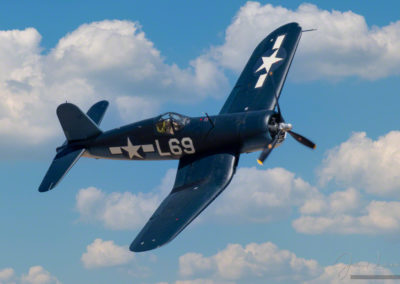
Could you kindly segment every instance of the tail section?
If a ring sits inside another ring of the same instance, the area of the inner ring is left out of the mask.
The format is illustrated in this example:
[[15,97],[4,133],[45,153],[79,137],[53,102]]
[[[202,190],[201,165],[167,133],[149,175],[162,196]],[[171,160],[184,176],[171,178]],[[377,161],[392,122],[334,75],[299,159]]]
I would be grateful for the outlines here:
[[94,137],[102,133],[98,127],[103,117],[108,106],[108,101],[100,101],[92,106],[85,115],[76,105],[68,103],[60,105],[57,109],[57,114],[67,139],[63,145],[57,149],[57,153],[44,178],[39,188],[39,192],[45,192],[54,188],[62,179],[83,154],[86,148],[77,148],[68,144],[75,141],[82,140]]

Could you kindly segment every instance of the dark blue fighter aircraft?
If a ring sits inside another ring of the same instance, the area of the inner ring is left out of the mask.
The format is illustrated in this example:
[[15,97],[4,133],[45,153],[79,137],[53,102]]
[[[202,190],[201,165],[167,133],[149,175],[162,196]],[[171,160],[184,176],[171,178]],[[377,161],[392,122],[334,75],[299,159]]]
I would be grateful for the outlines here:
[[128,160],[161,160],[180,159],[174,186],[172,190],[151,217],[131,245],[130,250],[137,252],[150,250],[166,244],[173,239],[192,221],[225,189],[232,179],[241,153],[261,151],[258,161],[261,165],[273,149],[284,141],[287,133],[306,146],[315,149],[315,143],[292,131],[292,125],[285,122],[281,114],[278,101],[284,82],[302,34],[302,28],[296,23],[290,23],[276,29],[261,42],[254,51],[227,100],[218,115],[201,117],[190,117],[171,112],[104,132],[98,127],[108,106],[108,101],[101,101],[92,106],[85,115],[77,106],[70,103],[61,104],[56,111],[67,140],[63,145],[57,148],[57,153],[39,188],[40,193],[53,189],[81,156],[93,158]]

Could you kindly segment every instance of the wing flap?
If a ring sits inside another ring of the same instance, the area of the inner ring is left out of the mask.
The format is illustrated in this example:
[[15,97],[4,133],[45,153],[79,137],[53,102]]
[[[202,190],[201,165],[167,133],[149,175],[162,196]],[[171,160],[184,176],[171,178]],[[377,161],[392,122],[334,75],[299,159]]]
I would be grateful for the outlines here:
[[151,250],[165,244],[173,239],[211,203],[226,187],[229,183],[234,173],[237,162],[238,156],[231,153],[219,153],[206,156],[194,158],[184,158],[180,160],[179,166],[174,187],[171,192],[164,200],[132,243],[129,249],[136,252]]

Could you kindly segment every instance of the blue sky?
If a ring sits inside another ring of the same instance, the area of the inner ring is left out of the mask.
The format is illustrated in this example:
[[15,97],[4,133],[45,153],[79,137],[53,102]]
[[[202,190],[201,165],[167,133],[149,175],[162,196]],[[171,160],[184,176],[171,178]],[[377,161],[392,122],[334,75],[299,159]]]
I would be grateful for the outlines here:
[[[398,1],[381,1],[379,5],[363,1],[308,2],[296,1],[245,2],[241,1],[216,1],[207,5],[202,1],[156,1],[148,2],[116,1],[112,4],[95,1],[19,1],[0,3],[0,88],[1,178],[3,185],[0,192],[0,283],[266,283],[350,283],[349,274],[399,274],[400,224],[400,134],[398,130],[400,25]],[[318,146],[316,151],[310,151],[289,138],[272,153],[262,168],[256,164],[257,153],[241,156],[237,174],[228,188],[203,214],[170,244],[151,252],[135,254],[128,251],[128,246],[162,199],[172,187],[177,161],[159,162],[133,162],[81,159],[57,188],[46,194],[37,193],[37,189],[58,146],[65,140],[55,114],[57,105],[67,100],[85,109],[98,100],[107,99],[111,104],[100,128],[106,130],[166,111],[174,111],[193,116],[218,112],[250,54],[259,41],[280,24],[296,20],[306,29],[316,27],[318,31],[303,35],[280,100],[285,119],[294,125],[294,129],[315,141]]]

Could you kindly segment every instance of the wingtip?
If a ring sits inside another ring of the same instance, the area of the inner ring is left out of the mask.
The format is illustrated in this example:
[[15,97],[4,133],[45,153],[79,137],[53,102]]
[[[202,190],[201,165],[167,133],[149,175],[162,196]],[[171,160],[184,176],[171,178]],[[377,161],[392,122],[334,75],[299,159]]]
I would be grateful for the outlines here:
[[40,192],[45,192],[49,191],[54,188],[53,183],[49,183],[51,184],[43,182],[39,187],[38,190]]
[[133,241],[129,248],[130,251],[138,253],[139,252],[143,252],[155,249],[156,248],[160,246],[153,243],[146,243],[143,241],[139,243],[138,241]]

